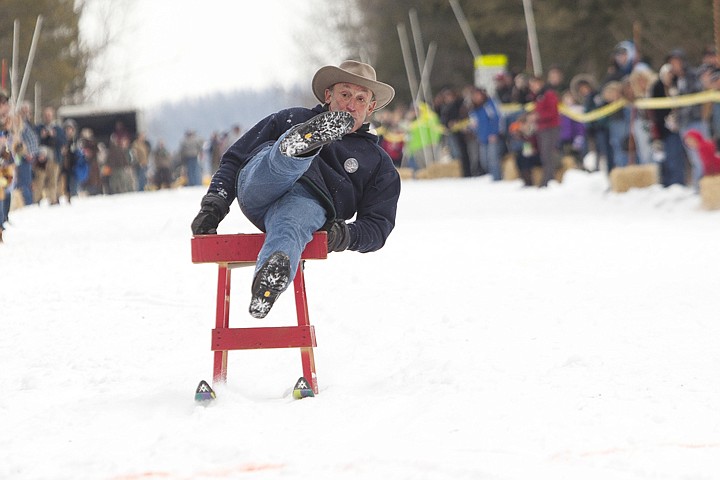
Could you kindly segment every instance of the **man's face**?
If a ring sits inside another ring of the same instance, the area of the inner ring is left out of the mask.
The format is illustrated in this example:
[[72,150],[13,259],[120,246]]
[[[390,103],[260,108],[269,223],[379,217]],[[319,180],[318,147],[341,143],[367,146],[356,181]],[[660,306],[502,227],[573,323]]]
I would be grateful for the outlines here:
[[628,52],[625,50],[619,50],[615,55],[615,59],[618,65],[624,66],[627,63],[628,59]]
[[556,69],[551,69],[548,73],[548,82],[552,84],[557,85],[561,84],[564,78],[563,74],[560,70]]
[[358,130],[375,109],[376,103],[370,90],[364,87],[358,85],[347,83],[338,83],[325,90],[325,101],[329,106],[329,111],[344,111],[350,113],[356,121],[351,132]]
[[672,67],[672,72],[676,75],[682,75],[684,72],[684,64],[683,60],[677,57],[672,57],[669,61],[669,62]]
[[538,79],[531,79],[529,82],[529,88],[533,93],[537,93],[541,90],[544,85],[542,81]]

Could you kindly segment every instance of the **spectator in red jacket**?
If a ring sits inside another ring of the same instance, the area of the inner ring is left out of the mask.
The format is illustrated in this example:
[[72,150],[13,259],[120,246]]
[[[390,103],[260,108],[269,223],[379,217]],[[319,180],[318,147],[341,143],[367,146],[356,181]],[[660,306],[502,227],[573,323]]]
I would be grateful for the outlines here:
[[542,77],[536,76],[530,79],[530,89],[534,96],[535,108],[537,115],[537,127],[536,134],[540,158],[543,168],[543,177],[540,187],[547,186],[548,182],[555,177],[555,173],[559,165],[560,114],[558,108],[559,97],[556,91],[545,85],[545,81]]

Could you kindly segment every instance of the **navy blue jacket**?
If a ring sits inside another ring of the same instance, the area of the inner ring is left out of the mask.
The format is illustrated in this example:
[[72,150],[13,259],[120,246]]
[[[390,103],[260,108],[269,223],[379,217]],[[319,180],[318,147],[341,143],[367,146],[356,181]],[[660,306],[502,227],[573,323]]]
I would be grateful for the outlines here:
[[[364,125],[361,129],[323,147],[299,181],[314,192],[327,211],[327,228],[334,219],[348,220],[356,215],[355,222],[348,224],[351,240],[348,249],[362,252],[371,252],[381,248],[395,225],[396,209],[400,191],[400,178],[389,156],[378,144],[378,137],[368,132],[368,125]],[[257,149],[277,139],[294,125],[304,122],[322,112],[324,107],[319,105],[312,109],[294,108],[282,110],[263,119],[239,139],[224,153],[218,169],[213,177],[208,192],[220,195],[230,204],[236,197],[236,180],[239,172],[253,156]],[[358,168],[353,174],[345,170],[345,163],[350,158],[357,160]]]

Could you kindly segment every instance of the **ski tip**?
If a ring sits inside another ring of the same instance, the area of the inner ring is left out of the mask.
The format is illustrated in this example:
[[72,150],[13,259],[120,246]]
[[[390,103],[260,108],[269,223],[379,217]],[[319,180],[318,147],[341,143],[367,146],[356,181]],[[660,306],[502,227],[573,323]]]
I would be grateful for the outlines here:
[[216,398],[216,394],[210,386],[205,380],[201,380],[196,390],[195,395],[195,402],[206,402],[214,400]]
[[315,395],[312,388],[310,383],[304,377],[300,377],[296,383],[293,392],[293,397],[296,399],[300,399],[308,397],[314,397]]

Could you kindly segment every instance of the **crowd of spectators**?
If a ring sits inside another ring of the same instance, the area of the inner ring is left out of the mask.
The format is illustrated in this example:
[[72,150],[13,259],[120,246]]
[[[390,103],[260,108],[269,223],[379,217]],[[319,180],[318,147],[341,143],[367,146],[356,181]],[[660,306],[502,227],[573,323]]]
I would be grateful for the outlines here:
[[183,186],[201,185],[204,178],[218,167],[221,155],[242,133],[240,126],[234,125],[225,132],[216,132],[207,140],[202,140],[194,130],[188,130],[175,150],[170,150],[160,138],[153,145],[144,132],[130,132],[119,120],[107,142],[99,141],[90,128],[80,128],[72,118],[59,122],[54,107],[43,108],[41,121],[34,122],[31,115],[32,107],[27,101],[14,113],[11,108],[7,92],[0,89],[0,230],[0,243],[3,230],[10,225],[10,209],[34,204],[59,205],[63,203],[70,204],[77,195],[106,195],[157,190]]
[[[491,85],[469,85],[443,88],[432,100],[432,110],[443,130],[442,139],[433,147],[460,161],[463,177],[488,174],[495,180],[503,179],[502,160],[514,161],[518,174],[528,186],[534,184],[529,172],[537,166],[543,170],[539,186],[544,186],[554,178],[563,157],[570,157],[577,168],[610,172],[615,168],[635,164],[657,164],[663,186],[678,184],[696,187],[702,175],[716,173],[720,166],[719,158],[708,145],[720,146],[720,97],[700,97],[688,101],[688,95],[720,91],[720,63],[714,46],[704,48],[699,65],[691,65],[683,49],[675,49],[668,53],[657,70],[639,56],[632,42],[624,41],[614,47],[606,74],[599,79],[587,74],[579,74],[568,80],[561,66],[553,65],[543,77],[505,71],[495,74]],[[402,107],[377,113],[383,145],[398,167],[421,168],[427,164],[427,152],[411,146],[418,122],[429,124],[415,110]],[[683,97],[684,101],[675,104],[647,103],[650,99]]]
[[[491,85],[468,85],[444,88],[428,103],[413,108],[403,105],[377,112],[373,121],[382,145],[398,168],[419,169],[443,156],[460,161],[462,177],[489,175],[495,182],[505,178],[503,162],[513,161],[519,176],[527,186],[546,186],[556,175],[562,156],[571,158],[577,168],[609,171],[632,164],[657,164],[663,186],[678,184],[697,187],[701,176],[720,174],[720,97],[705,97],[673,104],[640,105],[638,100],[676,97],[720,90],[720,61],[714,46],[704,48],[699,66],[690,65],[686,53],[678,48],[669,53],[657,70],[640,58],[632,42],[624,41],[614,47],[607,72],[601,80],[582,73],[567,81],[562,67],[552,66],[544,77],[503,70],[495,75]],[[119,121],[107,143],[96,140],[93,130],[79,127],[72,119],[59,123],[54,108],[46,106],[38,123],[33,122],[28,102],[12,113],[7,92],[0,90],[0,240],[9,220],[10,205],[71,203],[76,195],[105,195],[198,185],[217,169],[223,152],[239,138],[243,131],[237,124],[204,140],[188,128],[176,150],[170,150],[160,138],[153,144],[142,131],[131,134]],[[543,172],[538,182],[531,174],[534,169]]]

